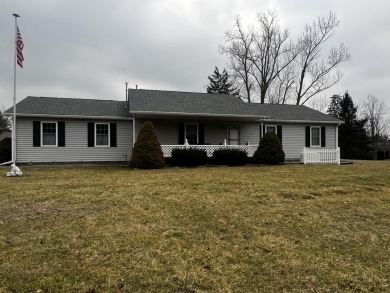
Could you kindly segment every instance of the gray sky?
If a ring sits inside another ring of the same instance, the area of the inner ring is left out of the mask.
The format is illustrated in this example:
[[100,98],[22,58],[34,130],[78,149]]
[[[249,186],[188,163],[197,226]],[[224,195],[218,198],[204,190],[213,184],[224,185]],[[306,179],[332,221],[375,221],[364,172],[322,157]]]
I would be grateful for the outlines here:
[[273,8],[278,12],[282,27],[289,28],[293,37],[301,34],[304,24],[313,22],[318,16],[325,16],[331,9],[342,23],[329,43],[336,46],[342,42],[348,47],[353,59],[340,66],[345,75],[339,84],[326,92],[326,96],[343,93],[348,90],[355,102],[361,102],[369,93],[385,101],[390,107],[390,17],[390,0],[356,0],[352,1],[340,0],[313,1],[309,0],[280,0],[276,1],[254,0],[108,0],[0,0],[0,108],[12,106],[13,88],[14,20],[12,13],[21,14],[18,22],[24,43],[24,69],[17,68],[17,102],[29,95],[77,98],[115,99],[125,99],[125,81],[133,88],[137,83],[140,88],[153,89],[204,92],[208,81],[207,76],[212,74],[214,67],[225,68],[227,59],[218,53],[218,45],[224,44],[224,32],[233,28],[233,17],[239,14],[245,23],[254,23],[257,13]]

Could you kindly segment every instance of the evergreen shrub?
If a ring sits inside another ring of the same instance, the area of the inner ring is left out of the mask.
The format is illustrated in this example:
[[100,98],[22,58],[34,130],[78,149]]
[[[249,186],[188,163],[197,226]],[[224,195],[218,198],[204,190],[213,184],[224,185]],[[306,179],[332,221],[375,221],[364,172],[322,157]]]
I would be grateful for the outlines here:
[[385,152],[385,159],[390,159],[390,154],[388,150]]
[[11,138],[7,138],[9,137],[5,138],[0,142],[0,163],[7,162],[11,160]]
[[270,165],[283,164],[285,159],[285,154],[283,150],[282,146],[276,134],[272,132],[267,132],[262,138],[256,151],[253,156],[255,163],[260,164],[268,164]]
[[385,152],[382,150],[378,150],[377,153],[377,160],[384,160],[385,158]]
[[144,123],[141,127],[135,144],[133,149],[132,156],[130,162],[130,167],[142,169],[159,169],[163,168],[165,163],[163,153],[157,136],[152,122],[149,121]]
[[243,165],[247,164],[248,156],[246,152],[246,151],[238,149],[218,149],[213,152],[213,163],[219,165],[223,165],[236,166]]
[[189,148],[185,149],[177,148],[172,150],[172,165],[177,166],[193,167],[198,166],[202,166],[206,164],[207,160],[207,153],[204,149]]

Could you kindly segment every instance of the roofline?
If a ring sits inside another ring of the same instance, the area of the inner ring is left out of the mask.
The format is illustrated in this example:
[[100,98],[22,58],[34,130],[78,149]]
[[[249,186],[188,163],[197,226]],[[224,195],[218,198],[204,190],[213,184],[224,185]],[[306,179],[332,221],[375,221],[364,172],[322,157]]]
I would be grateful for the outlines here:
[[275,123],[280,122],[297,123],[303,124],[305,123],[309,123],[326,124],[336,124],[340,125],[345,123],[344,122],[340,120],[341,121],[329,121],[311,120],[290,120],[272,119],[266,119],[268,120],[264,120],[264,122],[273,122]]
[[[94,116],[74,115],[63,115],[43,114],[34,114],[20,113],[16,113],[17,118],[18,117],[34,117],[53,118],[68,118],[73,119],[77,118],[88,119],[95,119],[108,120],[106,119],[115,120],[131,120],[134,118],[130,117],[126,117],[110,116]],[[10,113],[4,113],[4,116],[11,116],[14,114]]]
[[268,118],[271,116],[259,115],[248,115],[228,114],[222,114],[202,113],[193,113],[177,112],[173,112],[153,111],[130,111],[130,114],[136,115],[139,114],[144,115],[146,114],[154,116],[154,115],[179,116],[197,116],[202,117],[200,116],[213,117],[232,117],[236,118],[240,117],[244,118],[248,118],[263,119]]

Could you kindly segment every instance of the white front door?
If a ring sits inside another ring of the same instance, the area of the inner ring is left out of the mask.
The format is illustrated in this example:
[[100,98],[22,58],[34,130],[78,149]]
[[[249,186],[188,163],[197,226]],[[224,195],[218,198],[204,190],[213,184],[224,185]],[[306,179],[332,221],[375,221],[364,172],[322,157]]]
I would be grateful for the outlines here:
[[228,125],[228,144],[231,145],[240,145],[240,125],[232,124],[230,125]]

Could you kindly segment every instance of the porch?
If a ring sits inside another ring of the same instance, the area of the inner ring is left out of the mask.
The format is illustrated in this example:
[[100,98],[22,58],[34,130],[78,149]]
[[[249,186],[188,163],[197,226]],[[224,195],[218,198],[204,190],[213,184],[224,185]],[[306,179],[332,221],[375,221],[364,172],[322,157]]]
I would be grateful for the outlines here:
[[164,155],[164,157],[171,157],[172,155],[172,150],[175,149],[184,149],[191,148],[202,149],[206,151],[208,157],[212,157],[215,150],[224,149],[239,149],[245,151],[248,155],[248,157],[252,157],[258,147],[258,144],[250,144],[249,142],[245,145],[228,145],[225,140],[223,144],[217,145],[211,145],[207,144],[201,145],[190,145],[187,140],[184,145],[161,145],[162,150]]
[[340,149],[339,147],[335,148],[314,148],[304,147],[302,152],[301,153],[300,162],[306,164],[336,164],[340,165]]

